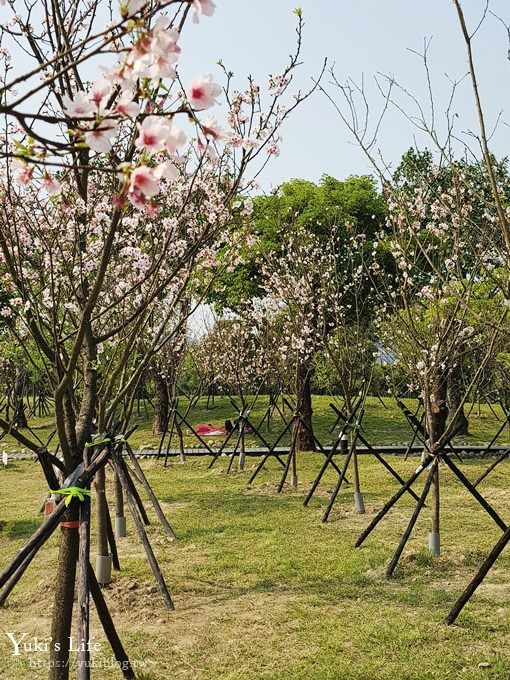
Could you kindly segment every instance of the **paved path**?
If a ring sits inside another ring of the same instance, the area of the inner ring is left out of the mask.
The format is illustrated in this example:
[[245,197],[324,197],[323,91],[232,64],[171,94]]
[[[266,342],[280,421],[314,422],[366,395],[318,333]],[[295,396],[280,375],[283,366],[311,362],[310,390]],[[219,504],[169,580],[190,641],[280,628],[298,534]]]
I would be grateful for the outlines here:
[[[407,451],[412,455],[420,455],[424,447],[414,446],[409,450],[407,445],[396,444],[392,445],[373,446],[373,450],[382,455],[404,456]],[[483,453],[487,448],[483,445],[459,445],[453,447],[454,451],[465,457],[472,457]],[[135,451],[135,455],[139,458],[157,458],[158,450],[154,448],[143,447],[139,450]],[[184,448],[185,455],[190,457],[211,456],[210,452],[204,448]],[[36,455],[27,453],[9,454],[9,461],[30,460],[37,460]],[[267,452],[266,448],[246,447],[246,455],[253,456],[264,456]],[[508,451],[510,456],[510,446],[493,446],[487,455],[501,455],[504,451]],[[289,453],[289,447],[277,447],[274,452],[281,456]],[[371,455],[371,451],[367,447],[361,446],[357,448],[357,454]],[[176,457],[180,455],[180,450],[172,448],[168,453],[168,457]],[[234,452],[234,447],[228,447],[223,450],[223,455],[228,456]],[[326,452],[331,451],[330,446],[323,447]],[[165,452],[164,450],[159,457],[164,458]],[[339,451],[334,455],[342,455]]]

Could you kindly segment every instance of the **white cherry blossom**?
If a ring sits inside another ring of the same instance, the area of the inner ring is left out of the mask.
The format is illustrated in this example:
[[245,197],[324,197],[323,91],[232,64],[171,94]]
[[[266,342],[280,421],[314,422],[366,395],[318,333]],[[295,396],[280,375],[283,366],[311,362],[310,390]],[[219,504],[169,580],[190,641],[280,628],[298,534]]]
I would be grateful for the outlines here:
[[62,97],[64,113],[73,118],[80,118],[92,116],[94,112],[94,106],[83,91],[77,91],[72,99],[65,95]]

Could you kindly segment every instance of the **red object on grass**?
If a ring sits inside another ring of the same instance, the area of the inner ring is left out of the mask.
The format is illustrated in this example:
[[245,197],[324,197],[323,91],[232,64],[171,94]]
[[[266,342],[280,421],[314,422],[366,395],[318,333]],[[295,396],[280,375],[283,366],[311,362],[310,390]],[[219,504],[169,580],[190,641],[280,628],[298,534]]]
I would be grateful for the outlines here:
[[212,436],[216,436],[225,435],[226,431],[224,427],[215,427],[209,424],[201,423],[196,427],[196,433],[200,435]]

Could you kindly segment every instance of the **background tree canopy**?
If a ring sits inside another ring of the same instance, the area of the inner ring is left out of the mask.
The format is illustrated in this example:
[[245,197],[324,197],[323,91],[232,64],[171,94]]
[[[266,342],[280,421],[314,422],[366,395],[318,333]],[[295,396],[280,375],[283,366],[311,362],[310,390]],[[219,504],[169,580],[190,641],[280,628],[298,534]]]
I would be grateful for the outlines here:
[[346,239],[355,234],[366,233],[368,242],[385,223],[385,207],[383,199],[378,191],[374,178],[370,176],[353,176],[341,181],[325,174],[318,184],[302,179],[294,179],[281,185],[277,193],[255,198],[250,234],[257,238],[255,243],[241,248],[240,254],[244,261],[231,271],[220,273],[208,299],[219,311],[225,308],[236,310],[250,299],[263,295],[261,284],[261,266],[264,254],[279,251],[285,241],[289,229],[301,228],[327,240],[331,237],[333,227],[337,236],[342,236]]

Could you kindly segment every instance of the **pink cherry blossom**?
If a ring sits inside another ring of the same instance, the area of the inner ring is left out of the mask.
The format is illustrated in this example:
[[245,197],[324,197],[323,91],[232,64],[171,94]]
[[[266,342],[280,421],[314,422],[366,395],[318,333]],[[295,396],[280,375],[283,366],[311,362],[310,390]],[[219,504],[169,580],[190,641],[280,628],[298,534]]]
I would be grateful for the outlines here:
[[169,161],[164,162],[159,164],[154,168],[153,174],[155,178],[159,180],[163,179],[174,180],[179,176],[179,172],[175,165]]
[[137,147],[145,150],[150,153],[156,153],[164,149],[167,138],[171,132],[171,127],[168,121],[162,117],[154,116],[147,116],[138,127],[139,135],[135,143]]
[[194,10],[193,21],[198,24],[201,15],[208,16],[213,16],[216,6],[212,0],[193,0],[193,12]]
[[140,124],[138,124],[139,136],[135,143],[137,147],[145,150],[149,153],[156,153],[165,150],[173,154],[186,140],[185,134],[179,130],[173,129],[171,121],[162,117],[156,116],[149,116]]
[[214,116],[209,116],[202,124],[202,128],[203,132],[206,136],[210,137],[216,141],[221,140],[224,134],[222,129],[220,128],[216,119]]
[[100,67],[103,73],[103,77],[114,84],[119,84],[123,91],[129,91],[134,87],[136,79],[132,69],[132,65],[125,63],[124,63],[113,68],[107,68],[103,66]]
[[54,196],[59,195],[62,191],[62,186],[60,182],[50,174],[46,174],[43,180],[42,185],[43,187],[50,196]]
[[99,79],[93,84],[92,91],[92,100],[94,104],[99,108],[103,103],[110,95],[112,90],[111,83],[104,77]]
[[176,73],[174,65],[177,60],[177,57],[174,58],[169,52],[166,56],[156,55],[153,58],[153,62],[148,70],[148,76],[155,85],[160,78],[170,78],[174,79],[176,77]]
[[176,150],[186,142],[186,135],[182,130],[173,128],[172,126],[166,138],[165,143],[165,147],[168,153],[173,154],[177,151]]
[[186,92],[186,95],[192,108],[196,110],[202,110],[210,108],[216,104],[216,99],[222,92],[221,87],[213,81],[213,76],[210,74],[206,76],[195,76],[191,82]]
[[128,193],[128,198],[130,203],[136,208],[140,210],[145,210],[147,204],[147,200],[144,194],[137,190],[133,190]]
[[104,120],[85,133],[85,141],[90,148],[100,153],[108,153],[112,147],[112,143],[111,138],[117,134],[117,127],[115,123],[111,121]]
[[130,179],[129,194],[142,194],[146,197],[152,197],[158,194],[160,190],[159,184],[158,183],[154,176],[154,170],[146,166],[140,166],[133,171]]
[[160,16],[157,21],[152,31],[134,45],[129,54],[123,67],[123,79],[127,78],[126,70],[131,70],[133,78],[150,78],[155,85],[160,78],[176,78],[175,67],[181,50],[177,44],[179,33],[171,27],[169,18],[165,16]]
[[274,142],[271,142],[267,145],[266,150],[267,154],[271,156],[278,157],[280,154],[280,149],[277,143],[273,141]]
[[18,183],[22,185],[26,185],[32,181],[33,177],[34,168],[31,166],[22,165],[18,171],[15,178]]
[[284,90],[289,83],[289,79],[282,75],[277,74],[269,76],[269,80],[268,87],[269,91],[277,95],[281,95]]
[[123,116],[127,117],[134,118],[138,115],[140,111],[140,107],[137,103],[133,101],[131,95],[128,93],[123,93],[123,94],[117,103],[115,109],[116,112]]
[[72,99],[65,95],[62,97],[64,113],[73,118],[82,118],[91,116],[94,112],[94,107],[83,91],[78,91]]
[[171,63],[175,63],[181,50],[177,43],[179,36],[178,31],[170,27],[170,19],[166,16],[159,16],[152,31],[152,39],[150,45],[150,50],[153,56],[158,56],[166,59]]

